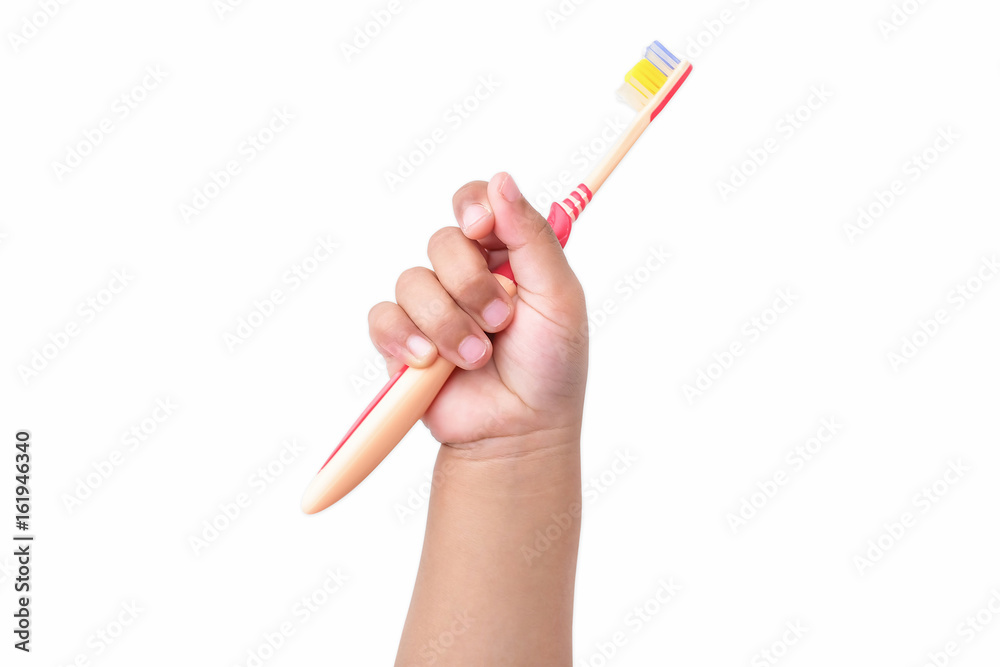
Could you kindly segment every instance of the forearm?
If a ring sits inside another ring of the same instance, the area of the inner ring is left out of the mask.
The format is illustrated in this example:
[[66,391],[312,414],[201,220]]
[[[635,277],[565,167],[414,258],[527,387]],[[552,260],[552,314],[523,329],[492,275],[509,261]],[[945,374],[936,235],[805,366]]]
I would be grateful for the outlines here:
[[416,665],[506,665],[559,667],[570,664],[573,596],[579,535],[581,502],[579,430],[546,431],[528,436],[535,442],[498,443],[516,454],[504,455],[495,442],[459,448],[443,446],[437,460],[421,563],[396,662],[397,667]]

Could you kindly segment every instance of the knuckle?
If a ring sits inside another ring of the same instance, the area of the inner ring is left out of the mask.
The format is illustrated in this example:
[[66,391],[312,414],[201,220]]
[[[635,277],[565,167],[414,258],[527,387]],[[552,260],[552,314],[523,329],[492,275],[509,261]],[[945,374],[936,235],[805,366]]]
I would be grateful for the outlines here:
[[443,248],[447,248],[453,238],[455,233],[461,233],[457,227],[443,227],[435,232],[430,238],[428,242],[428,255],[433,255],[437,251]]
[[422,304],[418,311],[412,315],[414,322],[422,329],[436,331],[446,326],[449,317],[454,310],[450,303],[446,303],[444,299],[440,298],[434,298]]
[[484,284],[481,274],[475,273],[466,274],[453,286],[448,290],[459,303],[467,305],[474,305],[483,300],[485,294],[488,290],[488,286]]
[[368,315],[369,328],[374,331],[383,331],[389,326],[391,326],[395,304],[388,302],[380,302],[371,308]]
[[524,216],[530,228],[534,234],[534,242],[544,237],[548,241],[558,244],[558,240],[551,224],[532,207],[529,204],[524,212]]
[[427,274],[433,274],[430,270],[424,267],[412,267],[403,271],[397,280],[396,287],[396,293],[399,294],[402,288],[426,278]]
[[453,203],[456,205],[466,200],[471,193],[475,193],[477,189],[481,189],[486,183],[482,181],[470,181],[459,188],[453,196]]

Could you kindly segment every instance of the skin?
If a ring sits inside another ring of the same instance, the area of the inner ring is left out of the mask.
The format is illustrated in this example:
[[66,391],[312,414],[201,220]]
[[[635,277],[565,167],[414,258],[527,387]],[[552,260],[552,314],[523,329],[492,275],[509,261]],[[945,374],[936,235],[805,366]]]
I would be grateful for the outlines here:
[[[441,229],[430,240],[428,253],[434,271],[418,267],[402,273],[396,287],[396,303],[379,303],[369,314],[371,337],[393,371],[403,364],[424,368],[440,354],[458,366],[424,417],[424,423],[442,445],[436,463],[423,550],[410,608],[398,649],[396,665],[469,665],[570,666],[572,657],[571,628],[581,500],[580,437],[587,369],[587,313],[582,289],[548,223],[524,199],[510,175],[501,172],[489,181],[465,184],[454,196],[454,211],[460,226]],[[516,297],[509,297],[489,269],[509,259],[518,285]]]

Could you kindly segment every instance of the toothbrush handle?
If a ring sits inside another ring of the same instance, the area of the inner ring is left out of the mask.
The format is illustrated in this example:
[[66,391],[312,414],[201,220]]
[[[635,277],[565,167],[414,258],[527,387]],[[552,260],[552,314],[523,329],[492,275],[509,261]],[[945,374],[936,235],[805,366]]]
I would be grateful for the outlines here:
[[[453,363],[440,356],[429,367],[419,369],[405,366],[392,377],[353,425],[308,487],[302,500],[302,510],[310,514],[318,512],[338,501],[363,481],[394,448],[425,413],[455,368]],[[497,275],[497,279],[511,296],[516,295],[516,284],[502,275]]]
[[393,449],[426,411],[456,366],[443,357],[438,357],[431,366],[420,369],[405,366],[394,375],[358,419],[310,484],[302,500],[302,510],[310,514],[320,511],[338,501],[364,480]]

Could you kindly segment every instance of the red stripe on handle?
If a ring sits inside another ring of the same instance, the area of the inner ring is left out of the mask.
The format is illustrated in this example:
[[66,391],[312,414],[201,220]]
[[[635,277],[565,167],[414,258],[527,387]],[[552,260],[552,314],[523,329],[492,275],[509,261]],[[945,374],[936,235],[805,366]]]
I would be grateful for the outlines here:
[[[571,231],[573,220],[559,202],[554,202],[551,207],[549,215],[547,219],[561,245],[565,247]],[[577,215],[581,214],[587,202],[592,198],[593,194],[586,185],[581,184],[577,187],[587,195],[587,201],[579,201],[569,196],[565,201],[566,205],[575,209]],[[506,277],[516,283],[509,261],[492,270],[492,272]]]
[[693,67],[689,65],[688,69],[682,74],[679,81],[671,91],[667,95],[651,114],[650,121],[652,122],[676,93],[692,71]]
[[396,374],[392,376],[388,382],[375,397],[355,422],[339,444],[337,446],[323,465],[320,470],[324,468],[350,438],[397,381],[401,378],[403,374],[409,367],[404,365]]

